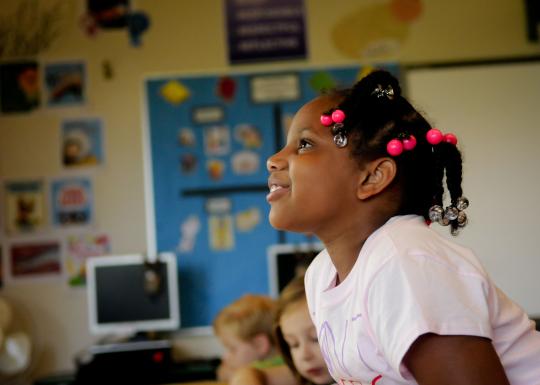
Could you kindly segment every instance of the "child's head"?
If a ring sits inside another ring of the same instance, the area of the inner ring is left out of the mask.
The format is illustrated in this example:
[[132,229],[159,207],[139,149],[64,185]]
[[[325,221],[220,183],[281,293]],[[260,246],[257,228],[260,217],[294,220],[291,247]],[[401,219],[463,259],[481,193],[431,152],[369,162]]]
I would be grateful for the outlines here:
[[[374,71],[355,84],[353,88],[318,97],[301,108],[292,121],[285,147],[269,159],[267,165],[271,175],[269,181],[271,192],[267,197],[271,205],[270,220],[273,226],[282,229],[319,234],[331,232],[335,223],[346,223],[360,219],[380,224],[395,214],[418,214],[429,220],[452,226],[453,234],[467,223],[463,210],[468,204],[462,196],[461,182],[462,172],[461,155],[455,144],[455,136],[434,131],[430,125],[401,94],[401,89],[396,79],[386,71]],[[452,203],[447,213],[442,210],[444,174]]]
[[321,385],[333,382],[327,368],[318,343],[316,329],[310,317],[305,294],[303,277],[297,277],[284,288],[279,298],[276,313],[276,335],[279,348],[286,363],[293,372],[301,384],[311,383]]
[[223,344],[225,351],[223,359],[229,367],[236,369],[250,364],[255,361],[266,358],[274,352],[273,323],[273,315],[276,301],[267,296],[246,294],[221,310],[214,320],[213,325],[215,333]]

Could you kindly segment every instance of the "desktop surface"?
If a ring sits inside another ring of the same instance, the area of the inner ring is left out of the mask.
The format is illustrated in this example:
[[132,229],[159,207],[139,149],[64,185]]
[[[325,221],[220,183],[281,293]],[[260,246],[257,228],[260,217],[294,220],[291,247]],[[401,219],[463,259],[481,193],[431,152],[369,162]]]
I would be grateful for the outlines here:
[[160,385],[164,384],[207,385],[223,385],[223,383],[216,381],[216,369],[220,359],[198,359],[175,362],[168,366],[144,375],[140,375],[139,369],[134,369],[130,375],[130,369],[120,368],[104,372],[102,367],[93,373],[86,372],[83,376],[79,370],[77,373],[60,373],[37,379],[32,385],[76,385],[97,384]]

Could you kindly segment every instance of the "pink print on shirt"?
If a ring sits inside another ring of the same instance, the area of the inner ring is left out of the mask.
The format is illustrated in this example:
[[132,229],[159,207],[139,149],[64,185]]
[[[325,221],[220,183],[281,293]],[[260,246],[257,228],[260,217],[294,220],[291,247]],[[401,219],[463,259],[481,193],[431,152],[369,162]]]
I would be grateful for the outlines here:
[[[340,379],[338,382],[339,385],[364,385],[362,382],[349,380],[344,379]],[[370,383],[370,385],[375,385],[377,381],[381,379],[382,377],[382,375],[377,375]]]
[[[366,373],[360,378],[370,378],[375,374],[371,380],[358,380],[358,377],[351,373],[355,372],[348,368],[346,362],[351,363],[351,357],[345,358],[345,345],[351,343],[350,339],[355,337],[347,335],[351,332],[352,323],[362,318],[359,314],[351,319],[351,324],[348,319],[344,321],[343,334],[341,337],[341,341],[337,341],[336,336],[331,327],[328,321],[324,321],[320,326],[318,339],[322,354],[330,373],[334,379],[338,379],[338,385],[374,385],[382,378],[381,374],[376,372],[370,375]],[[357,352],[359,360],[365,368],[369,371],[369,367],[363,358],[358,345]],[[349,378],[343,378],[344,375]],[[352,378],[357,378],[353,381]]]

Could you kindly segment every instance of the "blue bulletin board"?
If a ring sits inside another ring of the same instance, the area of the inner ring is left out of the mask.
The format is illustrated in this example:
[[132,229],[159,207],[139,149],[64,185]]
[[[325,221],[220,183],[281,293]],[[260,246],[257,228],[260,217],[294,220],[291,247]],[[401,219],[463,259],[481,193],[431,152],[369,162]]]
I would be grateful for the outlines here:
[[[269,208],[265,198],[268,191],[267,182],[266,159],[284,144],[286,127],[299,107],[319,94],[322,89],[351,86],[367,69],[356,66],[347,67],[273,72],[199,76],[167,76],[147,78],[144,83],[148,129],[147,133],[151,191],[151,199],[154,243],[157,252],[174,251],[178,258],[180,295],[181,328],[208,327],[219,310],[245,293],[270,294],[267,257],[267,247],[279,243],[303,243],[312,241],[301,235],[276,231],[269,224],[267,218]],[[398,76],[399,68],[395,65],[382,65],[387,69]]]

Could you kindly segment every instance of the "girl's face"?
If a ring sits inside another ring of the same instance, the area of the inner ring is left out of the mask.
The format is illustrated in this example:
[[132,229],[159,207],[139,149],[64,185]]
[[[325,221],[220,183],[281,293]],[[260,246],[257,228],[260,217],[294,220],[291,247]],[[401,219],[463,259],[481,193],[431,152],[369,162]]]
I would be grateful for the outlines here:
[[333,382],[327,368],[318,343],[316,330],[310,317],[306,301],[301,301],[288,309],[283,313],[280,319],[280,325],[283,336],[290,349],[291,355],[295,366],[301,376],[313,383],[322,385]]
[[321,114],[336,106],[339,101],[326,97],[320,97],[304,105],[293,118],[287,138],[287,143],[283,149],[269,158],[266,165],[270,173],[268,185],[270,189],[267,199],[271,206],[269,218],[272,226],[279,229],[300,232],[309,232],[320,236],[326,229],[336,232],[338,226],[347,222],[353,214],[351,210],[356,201],[356,188],[360,169],[357,162],[350,154],[350,145],[344,148],[339,148],[334,144],[331,128],[323,126],[320,122]]

